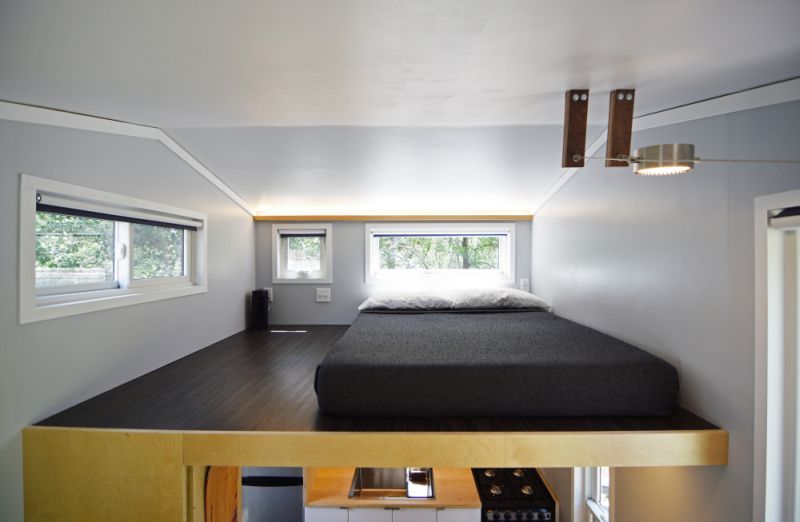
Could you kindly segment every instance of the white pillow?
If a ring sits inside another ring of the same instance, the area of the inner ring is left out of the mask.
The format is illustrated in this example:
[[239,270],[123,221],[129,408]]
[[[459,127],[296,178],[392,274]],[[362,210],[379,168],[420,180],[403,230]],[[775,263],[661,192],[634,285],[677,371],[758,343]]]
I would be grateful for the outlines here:
[[445,290],[437,292],[384,292],[371,296],[358,307],[359,310],[378,309],[401,310],[471,309],[536,308],[549,308],[548,304],[535,295],[520,290],[509,288],[481,288],[479,289],[453,290]]
[[358,307],[359,310],[373,309],[408,310],[449,309],[453,308],[453,303],[452,299],[441,293],[427,292],[384,292],[371,296]]
[[512,288],[487,288],[485,289],[476,289],[460,290],[452,292],[453,307],[456,309],[481,309],[514,308],[549,308],[548,304],[537,296],[524,291]]

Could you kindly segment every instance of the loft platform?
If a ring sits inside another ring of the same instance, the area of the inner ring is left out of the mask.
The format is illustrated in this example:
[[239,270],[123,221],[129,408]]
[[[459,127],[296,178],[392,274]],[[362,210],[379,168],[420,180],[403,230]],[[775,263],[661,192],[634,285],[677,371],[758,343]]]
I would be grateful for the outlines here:
[[412,419],[400,418],[340,418],[319,415],[313,386],[314,371],[332,345],[347,329],[342,326],[286,327],[307,333],[242,332],[50,417],[23,431],[25,506],[26,520],[103,520],[111,510],[125,520],[202,520],[203,481],[208,466],[387,467],[415,466],[445,468],[496,467],[651,466],[707,466],[728,464],[728,432],[681,408],[664,417]]
[[186,464],[305,466],[439,466],[446,467],[515,466],[546,467],[607,465],[614,466],[663,466],[722,465],[727,463],[728,433],[680,407],[666,417],[495,418],[455,419],[351,418],[320,416],[313,388],[314,371],[332,345],[347,329],[343,326],[291,326],[286,330],[306,330],[302,333],[242,332],[41,421],[26,432],[56,428],[165,431],[181,433]]

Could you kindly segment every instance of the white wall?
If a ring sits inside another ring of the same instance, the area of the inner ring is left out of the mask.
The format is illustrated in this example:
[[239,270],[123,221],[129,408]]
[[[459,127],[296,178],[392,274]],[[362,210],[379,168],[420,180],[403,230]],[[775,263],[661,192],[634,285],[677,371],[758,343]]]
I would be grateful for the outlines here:
[[[163,365],[245,328],[245,299],[254,284],[254,227],[250,216],[155,141],[4,121],[0,121],[0,245],[0,392],[0,521],[22,521],[23,515],[21,428],[49,415]],[[17,322],[17,246],[19,176],[21,172],[206,212],[208,216],[208,293],[18,326]]]
[[[635,176],[626,168],[606,169],[594,162],[578,174],[537,214],[534,224],[533,285],[536,293],[552,303],[556,313],[618,337],[666,359],[678,369],[681,379],[680,404],[730,431],[729,463],[726,467],[647,469],[619,469],[616,475],[617,521],[704,520],[750,520],[752,511],[754,304],[753,200],[756,196],[800,188],[800,168],[794,166],[702,164],[690,175],[652,179]],[[701,158],[797,158],[800,150],[800,102],[795,102],[634,133],[633,148],[644,145],[677,142],[694,143]]]
[[[258,287],[273,287],[274,301],[270,317],[271,324],[349,324],[356,318],[358,305],[379,287],[364,282],[365,236],[364,222],[334,222],[333,227],[333,284],[272,284],[272,223],[260,221],[256,225],[256,282]],[[531,222],[516,222],[516,279],[530,277],[531,240]],[[315,287],[331,287],[332,303],[315,303]]]

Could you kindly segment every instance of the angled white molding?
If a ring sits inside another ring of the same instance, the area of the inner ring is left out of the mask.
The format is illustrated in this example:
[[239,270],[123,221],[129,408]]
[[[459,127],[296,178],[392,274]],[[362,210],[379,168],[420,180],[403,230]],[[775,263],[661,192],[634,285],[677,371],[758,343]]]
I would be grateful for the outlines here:
[[[658,112],[640,116],[634,119],[633,126],[634,132],[752,109],[800,100],[800,77],[784,81],[689,104]],[[572,178],[581,168],[564,169],[561,175],[551,186],[545,194],[537,203],[532,211],[534,215],[546,205]],[[585,156],[592,156],[602,148],[607,139],[607,129],[586,149]]]
[[231,188],[163,131],[159,128],[52,109],[4,101],[0,101],[0,120],[14,121],[59,127],[154,140],[159,142],[188,165],[252,216],[256,215],[255,211]]

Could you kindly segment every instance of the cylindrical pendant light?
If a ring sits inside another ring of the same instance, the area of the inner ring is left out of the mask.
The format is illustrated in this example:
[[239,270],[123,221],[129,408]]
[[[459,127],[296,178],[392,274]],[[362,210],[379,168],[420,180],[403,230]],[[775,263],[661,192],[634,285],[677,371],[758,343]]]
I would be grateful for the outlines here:
[[630,161],[634,172],[638,175],[653,176],[683,174],[690,172],[694,167],[695,159],[694,144],[661,144],[644,147],[636,150]]

